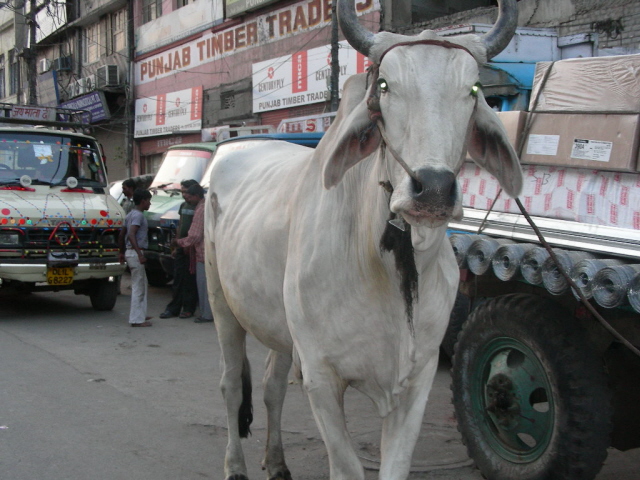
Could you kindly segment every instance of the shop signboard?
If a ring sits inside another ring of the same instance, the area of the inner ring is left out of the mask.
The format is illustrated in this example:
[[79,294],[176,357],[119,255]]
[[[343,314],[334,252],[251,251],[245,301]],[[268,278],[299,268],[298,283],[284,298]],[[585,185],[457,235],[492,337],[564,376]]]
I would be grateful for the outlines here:
[[[331,45],[326,45],[313,49],[299,51],[293,54],[268,60],[253,64],[252,68],[253,92],[253,112],[258,113],[273,110],[328,101],[330,98],[329,89],[331,73]],[[341,93],[345,80],[352,75],[365,72],[370,64],[369,60],[350,46],[345,40],[339,43],[339,88]]]
[[200,132],[202,125],[202,100],[203,86],[191,88],[136,100],[135,107],[135,126],[134,137],[139,138],[185,132]]

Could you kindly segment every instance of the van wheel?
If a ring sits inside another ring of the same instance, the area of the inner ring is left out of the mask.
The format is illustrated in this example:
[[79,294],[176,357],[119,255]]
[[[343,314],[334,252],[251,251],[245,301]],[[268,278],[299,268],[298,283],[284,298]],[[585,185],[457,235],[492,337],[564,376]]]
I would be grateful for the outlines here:
[[593,479],[600,470],[607,455],[612,418],[610,393],[602,359],[590,346],[581,326],[573,316],[553,302],[537,296],[517,294],[493,298],[480,305],[471,313],[458,338],[452,363],[452,392],[458,427],[469,454],[485,477],[494,480],[584,480]]
[[154,269],[152,270],[148,269],[146,270],[148,284],[154,287],[164,287],[170,282],[172,278],[167,275],[162,269]]
[[96,282],[91,289],[89,294],[92,306],[95,310],[102,311],[109,311],[114,308],[118,294],[119,283],[118,279],[111,281],[107,279]]

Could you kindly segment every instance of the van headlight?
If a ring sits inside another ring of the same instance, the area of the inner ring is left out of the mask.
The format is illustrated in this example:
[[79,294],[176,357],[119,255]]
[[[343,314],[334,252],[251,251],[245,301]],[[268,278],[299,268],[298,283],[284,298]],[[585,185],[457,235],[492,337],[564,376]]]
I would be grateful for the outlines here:
[[20,234],[16,232],[0,232],[0,245],[11,246],[19,246],[21,243],[20,238]]

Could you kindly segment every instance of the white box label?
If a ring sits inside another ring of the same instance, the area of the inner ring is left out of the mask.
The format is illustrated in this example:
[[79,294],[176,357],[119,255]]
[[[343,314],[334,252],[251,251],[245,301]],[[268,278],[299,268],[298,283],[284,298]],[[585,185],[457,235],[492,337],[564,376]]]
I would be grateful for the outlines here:
[[574,139],[574,141],[571,153],[571,158],[589,160],[603,162],[609,162],[613,144],[612,142],[581,139]]
[[527,154],[538,155],[544,155],[553,156],[557,155],[560,136],[558,135],[544,135],[532,134],[528,136]]

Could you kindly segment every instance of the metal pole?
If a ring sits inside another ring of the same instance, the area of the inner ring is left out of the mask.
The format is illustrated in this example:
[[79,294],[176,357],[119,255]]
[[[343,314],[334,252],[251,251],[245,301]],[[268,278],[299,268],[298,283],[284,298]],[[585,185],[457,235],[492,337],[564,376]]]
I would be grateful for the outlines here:
[[332,17],[331,52],[331,67],[330,90],[331,99],[330,104],[330,111],[334,112],[338,110],[339,98],[339,47],[338,43],[339,35],[339,30],[336,5],[337,1],[333,0],[332,3]]
[[29,29],[29,41],[28,54],[26,58],[27,67],[28,97],[27,103],[30,105],[37,105],[37,92],[36,88],[37,70],[36,39],[36,32],[37,24],[36,19],[37,9],[36,0],[30,0],[29,3],[30,10],[28,15],[27,22]]

